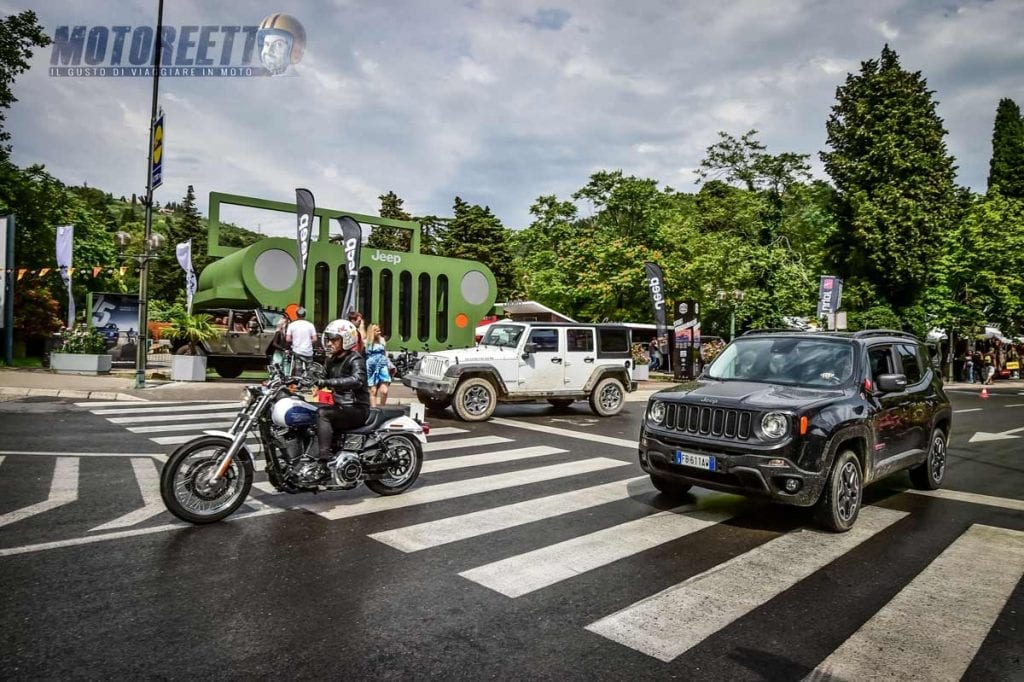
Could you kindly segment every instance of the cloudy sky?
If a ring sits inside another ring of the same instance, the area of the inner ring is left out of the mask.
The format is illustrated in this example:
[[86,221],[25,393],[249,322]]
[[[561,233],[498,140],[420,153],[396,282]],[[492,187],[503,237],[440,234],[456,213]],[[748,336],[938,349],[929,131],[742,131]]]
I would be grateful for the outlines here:
[[[923,72],[935,94],[962,185],[985,189],[995,109],[1000,98],[1011,97],[1024,106],[1024,3],[1020,0],[836,0],[635,0],[420,0],[255,0],[248,2],[174,0],[166,3],[164,25],[257,25],[265,16],[286,11],[304,24],[308,42],[300,63],[285,76],[254,78],[162,78],[159,97],[167,118],[164,183],[155,196],[162,202],[179,199],[192,183],[205,210],[207,192],[219,191],[293,202],[295,186],[310,187],[320,206],[376,214],[379,194],[395,190],[412,213],[450,215],[453,196],[491,207],[508,228],[528,225],[530,204],[541,194],[556,194],[565,200],[598,169],[618,169],[688,191],[695,190],[693,171],[720,129],[738,135],[755,127],[770,152],[811,153],[816,175],[824,177],[817,155],[825,146],[825,122],[839,85],[888,42],[899,54],[905,68]],[[87,183],[118,195],[144,191],[151,79],[54,77],[49,74],[51,47],[36,53],[31,70],[16,80],[17,102],[7,116],[17,164],[42,163],[67,184]],[[50,36],[58,26],[155,25],[157,0],[0,0],[0,14],[34,8]]]

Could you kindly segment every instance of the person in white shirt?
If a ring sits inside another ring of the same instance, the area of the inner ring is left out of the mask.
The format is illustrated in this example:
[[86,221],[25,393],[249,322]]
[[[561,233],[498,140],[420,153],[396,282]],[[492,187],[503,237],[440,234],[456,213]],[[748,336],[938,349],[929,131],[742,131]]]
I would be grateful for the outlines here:
[[288,325],[286,333],[286,341],[290,343],[293,355],[292,370],[292,375],[299,375],[313,359],[313,342],[317,335],[315,327],[311,322],[305,320],[306,309],[301,307],[296,310],[297,319]]

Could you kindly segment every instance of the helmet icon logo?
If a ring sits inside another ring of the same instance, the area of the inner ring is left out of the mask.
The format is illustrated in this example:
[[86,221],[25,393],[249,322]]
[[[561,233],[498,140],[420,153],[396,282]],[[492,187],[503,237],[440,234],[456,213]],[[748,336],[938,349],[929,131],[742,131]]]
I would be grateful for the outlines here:
[[280,75],[285,73],[290,65],[297,64],[302,58],[306,44],[306,34],[303,26],[294,16],[281,13],[275,13],[264,18],[259,27],[257,34],[257,45],[261,62],[271,75]]

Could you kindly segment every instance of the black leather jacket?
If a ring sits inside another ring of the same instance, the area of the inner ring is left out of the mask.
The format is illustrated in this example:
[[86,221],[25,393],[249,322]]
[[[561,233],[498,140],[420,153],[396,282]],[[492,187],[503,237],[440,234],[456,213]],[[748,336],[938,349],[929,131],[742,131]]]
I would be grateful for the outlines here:
[[365,359],[359,353],[352,351],[343,351],[342,353],[329,357],[326,362],[324,378],[320,384],[332,389],[335,405],[342,406],[360,405],[369,407],[370,403]]

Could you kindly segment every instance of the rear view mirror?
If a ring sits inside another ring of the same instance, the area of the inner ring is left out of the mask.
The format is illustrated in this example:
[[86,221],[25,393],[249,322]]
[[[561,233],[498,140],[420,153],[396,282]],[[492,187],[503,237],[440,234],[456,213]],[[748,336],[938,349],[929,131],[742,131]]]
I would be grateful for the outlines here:
[[524,355],[528,355],[537,352],[537,345],[534,343],[525,343],[524,346]]
[[905,390],[907,385],[907,380],[905,375],[901,374],[882,374],[877,377],[876,385],[879,390],[885,393],[901,392]]

